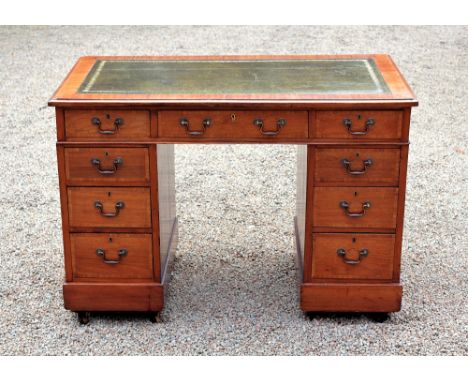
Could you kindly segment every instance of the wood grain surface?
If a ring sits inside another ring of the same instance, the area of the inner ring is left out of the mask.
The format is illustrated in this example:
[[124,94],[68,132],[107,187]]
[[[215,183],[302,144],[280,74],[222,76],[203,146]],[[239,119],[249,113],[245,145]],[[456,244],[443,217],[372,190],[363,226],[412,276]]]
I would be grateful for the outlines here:
[[[73,266],[73,276],[75,281],[88,278],[105,279],[153,279],[152,235],[144,234],[106,234],[76,233],[71,235],[71,250]],[[96,249],[102,249],[105,253],[105,259],[96,253]],[[127,250],[125,256],[120,257],[117,252],[123,249]],[[103,260],[118,261],[118,264],[108,264]]]
[[[393,275],[393,269],[394,247],[395,239],[394,235],[370,234],[326,234],[322,233],[313,235],[313,247],[311,277],[321,279],[360,279],[383,280],[391,280]],[[338,256],[337,252],[340,248],[347,252],[345,258]],[[366,249],[368,253],[365,257],[359,256],[359,251]],[[343,260],[360,261],[356,264],[349,264]]]
[[[69,225],[76,230],[81,227],[87,227],[92,228],[97,227],[120,228],[147,228],[151,227],[151,218],[150,195],[149,188],[131,187],[68,187]],[[95,206],[95,201],[100,201],[103,205],[103,209],[104,213],[116,213],[115,204],[122,201],[124,205],[116,217],[104,217]]]
[[[84,186],[118,185],[135,186],[142,186],[149,185],[149,157],[147,148],[99,147],[74,147],[65,149],[65,161],[67,185]],[[92,159],[99,159],[99,165],[93,164]],[[120,160],[121,164],[115,165],[115,160]],[[102,173],[102,171],[114,172],[115,173]]]
[[[310,117],[310,136],[314,138],[323,139],[364,141],[373,140],[400,140],[402,137],[402,112],[398,111],[380,110],[352,110],[341,111],[338,110],[334,111],[318,111]],[[376,123],[368,129],[368,133],[364,135],[356,135],[350,134],[344,123],[344,119],[349,119],[352,124],[351,131],[356,132],[364,132],[367,121],[371,119]]]
[[[363,147],[349,148],[317,148],[315,151],[315,167],[314,172],[315,184],[319,186],[349,186],[353,185],[360,186],[398,186],[399,180],[399,171],[400,149],[382,148],[367,148]],[[372,163],[367,166],[366,163]],[[344,163],[344,160],[349,161]]]
[[[398,195],[398,188],[362,187],[315,187],[314,191],[313,212],[313,221],[314,227],[361,228],[395,228],[396,222]],[[370,208],[366,209],[364,215],[360,217],[349,217],[345,211],[339,204],[343,201],[349,202],[349,211],[353,213],[362,211],[362,204],[366,202],[370,202]]]
[[398,284],[357,284],[347,283],[345,284],[302,284],[301,289],[301,307],[304,311],[319,312],[398,312],[401,308],[402,287]]
[[[131,140],[140,140],[150,137],[150,115],[148,111],[133,110],[103,109],[88,110],[65,110],[65,132],[67,140],[76,141],[108,141]],[[111,131],[115,130],[115,134],[100,134],[98,126],[92,123],[92,118],[98,118],[101,122],[101,130],[106,131]],[[114,123],[119,117],[124,122],[116,129]]]
[[[162,111],[158,113],[159,118],[158,125],[158,137],[163,138],[178,138],[189,139],[192,141],[199,141],[207,139],[219,139],[235,141],[241,141],[247,139],[254,139],[263,140],[269,142],[285,139],[306,139],[308,136],[308,123],[307,112],[297,111],[284,111],[280,112],[272,111],[236,111],[232,110],[222,111],[212,111],[208,110],[198,111],[187,111]],[[263,131],[267,134],[274,134],[278,129],[277,122],[283,118],[287,123],[279,131],[277,135],[271,136],[263,134],[258,126],[253,123],[258,119],[262,120],[264,124]],[[189,129],[198,132],[202,133],[202,135],[196,136],[191,136],[180,124],[181,118],[186,118],[190,125]],[[207,119],[211,121],[210,126],[203,130],[203,121]]]
[[163,310],[164,305],[164,290],[162,285],[157,283],[121,283],[117,282],[109,283],[99,283],[73,282],[64,284],[63,289],[65,308],[74,311],[134,311],[155,312]]

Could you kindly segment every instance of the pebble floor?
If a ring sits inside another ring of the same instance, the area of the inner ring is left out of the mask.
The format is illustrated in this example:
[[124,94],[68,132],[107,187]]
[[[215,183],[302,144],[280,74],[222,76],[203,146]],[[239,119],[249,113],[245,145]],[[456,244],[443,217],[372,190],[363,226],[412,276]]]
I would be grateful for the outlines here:
[[[468,355],[467,277],[468,249],[467,229],[468,151],[467,121],[468,27],[0,27],[0,355],[203,355]],[[292,221],[295,209],[295,185],[296,147],[279,145],[176,145],[176,180],[180,238],[162,324],[153,324],[139,315],[93,315],[89,326],[79,326],[76,315],[63,309],[61,288],[63,280],[63,256],[55,145],[54,111],[46,102],[80,55],[279,54],[390,53],[417,95],[421,105],[413,111],[402,265],[403,308],[384,324],[375,323],[366,316],[327,315],[308,321],[299,308]]]

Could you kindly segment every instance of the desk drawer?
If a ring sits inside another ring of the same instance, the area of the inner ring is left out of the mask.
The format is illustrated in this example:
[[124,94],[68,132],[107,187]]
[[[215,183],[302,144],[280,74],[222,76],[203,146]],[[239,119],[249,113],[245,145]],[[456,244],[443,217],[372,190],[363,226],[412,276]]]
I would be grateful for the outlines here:
[[113,141],[126,140],[135,141],[144,139],[150,137],[150,113],[147,111],[123,110],[65,110],[65,119],[66,139],[73,141]]
[[402,117],[403,113],[400,111],[319,111],[315,113],[311,113],[311,125],[314,138],[324,139],[369,140],[400,140],[402,135]]
[[153,278],[152,237],[150,234],[97,234],[80,233],[70,235],[71,249],[74,279],[79,278],[84,278],[149,279]]
[[148,149],[144,148],[64,148],[67,184],[72,185],[147,185],[149,182],[149,164]]
[[158,113],[158,137],[163,138],[178,138],[198,140],[210,139],[243,140],[257,140],[274,141],[278,139],[303,139],[308,137],[308,113],[300,111],[287,111],[283,112],[269,111],[162,111]]
[[335,185],[398,186],[400,159],[400,149],[376,149],[354,148],[316,148],[314,164],[315,165],[314,178],[315,184],[320,185]]
[[397,204],[398,198],[398,188],[386,187],[381,188],[369,187],[316,187],[314,190],[314,198],[313,223],[314,227],[355,228],[383,228],[392,229],[396,227]]
[[313,234],[312,274],[312,278],[321,279],[335,278],[336,279],[360,279],[391,280],[393,276],[393,262],[394,254],[395,236],[390,234],[324,234]]
[[109,228],[121,227],[122,228],[151,228],[150,192],[149,188],[130,187],[68,187],[68,194],[69,216],[69,223],[71,228],[86,227]]

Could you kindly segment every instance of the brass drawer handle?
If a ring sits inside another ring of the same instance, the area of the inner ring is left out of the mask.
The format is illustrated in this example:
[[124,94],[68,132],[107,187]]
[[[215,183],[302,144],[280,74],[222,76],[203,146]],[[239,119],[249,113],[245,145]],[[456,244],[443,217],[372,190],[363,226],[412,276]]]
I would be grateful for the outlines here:
[[189,120],[184,117],[179,120],[179,122],[180,126],[184,128],[187,134],[191,136],[200,136],[204,134],[207,128],[211,126],[211,119],[209,118],[205,118],[202,122],[202,130],[191,130]]
[[110,130],[103,130],[102,128],[102,124],[100,118],[96,117],[91,118],[91,123],[97,127],[99,133],[105,135],[112,135],[116,133],[120,127],[124,124],[124,120],[120,117],[115,119],[114,122],[114,128]]
[[346,256],[346,250],[342,248],[338,249],[337,250],[337,255],[341,257],[346,264],[352,265],[356,265],[360,263],[361,262],[361,258],[364,257],[368,256],[369,252],[368,249],[365,248],[360,250],[359,253],[359,257],[357,260],[349,259]]
[[371,118],[367,119],[366,124],[365,122],[364,130],[359,131],[353,130],[352,129],[352,123],[351,119],[346,118],[342,120],[345,127],[346,127],[349,134],[354,135],[366,135],[369,131],[370,128],[375,125],[375,120]]
[[101,248],[97,248],[96,251],[96,255],[100,257],[102,257],[103,262],[107,264],[116,264],[120,263],[122,257],[127,255],[128,251],[127,249],[123,248],[119,249],[117,253],[119,257],[119,259],[117,260],[108,260],[106,257],[106,252],[105,250]]
[[113,167],[110,169],[105,169],[101,168],[101,162],[100,160],[96,158],[92,158],[91,160],[91,164],[95,167],[100,174],[103,175],[107,176],[108,175],[112,175],[116,173],[119,167],[123,165],[123,159],[119,157],[118,157],[113,160]]
[[103,209],[103,203],[99,201],[95,201],[94,206],[97,210],[98,209],[101,215],[101,216],[106,217],[112,218],[118,216],[120,212],[120,210],[124,208],[125,204],[123,204],[125,203],[120,201],[115,204],[115,212],[104,212]]
[[262,135],[271,137],[273,136],[277,136],[285,125],[286,125],[287,121],[286,120],[282,118],[277,120],[276,126],[276,130],[272,131],[268,131],[264,130],[264,126],[265,126],[263,119],[258,118],[253,121],[254,125],[259,128],[260,131]]
[[345,158],[341,162],[348,174],[353,175],[362,175],[366,173],[369,166],[371,166],[373,163],[372,159],[367,159],[362,161],[362,168],[358,170],[355,170],[351,169],[351,161]]
[[365,215],[366,210],[370,208],[371,206],[370,202],[368,201],[362,203],[362,208],[360,212],[350,212],[349,209],[349,203],[346,201],[341,201],[339,205],[340,207],[344,209],[347,216],[352,217],[361,217]]

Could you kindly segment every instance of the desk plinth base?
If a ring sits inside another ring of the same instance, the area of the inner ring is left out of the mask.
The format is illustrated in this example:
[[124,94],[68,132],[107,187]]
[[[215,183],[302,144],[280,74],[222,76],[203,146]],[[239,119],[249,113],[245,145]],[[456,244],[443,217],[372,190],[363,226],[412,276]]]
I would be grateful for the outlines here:
[[306,312],[381,312],[386,313],[399,311],[401,307],[402,292],[402,288],[400,284],[359,284],[346,283],[340,284],[318,283],[302,283],[300,290],[300,305],[302,310]]
[[77,283],[64,283],[63,290],[65,308],[78,313],[78,317],[81,324],[87,324],[89,321],[89,312],[121,312],[125,311],[138,312],[146,312],[152,322],[161,322],[160,313],[164,306],[164,285],[157,283],[108,283],[104,284],[75,282]]
[[63,289],[65,308],[74,312],[87,311],[99,311],[103,312],[112,311],[158,312],[162,310],[164,306],[164,285],[157,283],[108,283],[102,284],[92,283],[77,282],[64,284]]

